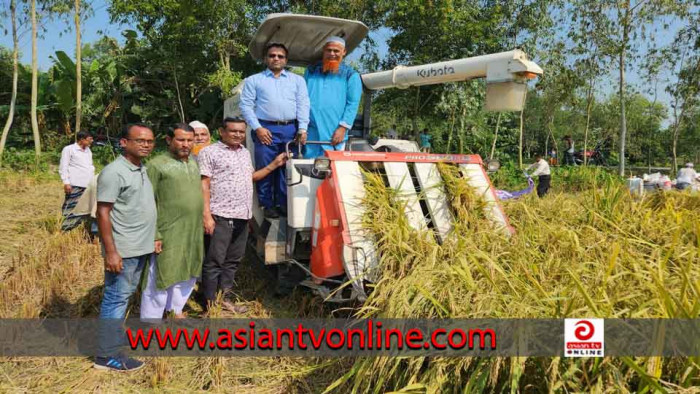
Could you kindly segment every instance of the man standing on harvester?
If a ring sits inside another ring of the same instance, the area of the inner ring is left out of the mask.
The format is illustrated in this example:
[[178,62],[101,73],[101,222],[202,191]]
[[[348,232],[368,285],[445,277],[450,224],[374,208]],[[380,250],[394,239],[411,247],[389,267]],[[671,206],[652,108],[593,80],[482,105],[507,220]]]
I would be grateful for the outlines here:
[[[256,170],[261,170],[273,162],[278,155],[285,152],[286,144],[297,136],[303,144],[306,140],[306,132],[309,121],[309,98],[304,80],[299,76],[286,70],[288,51],[284,44],[272,43],[267,46],[265,62],[268,68],[262,72],[246,78],[240,101],[240,110],[246,122],[253,130],[254,152]],[[267,218],[277,218],[281,214],[286,215],[286,176],[283,167],[275,170],[273,174],[256,183],[259,201]]]
[[311,111],[308,135],[309,140],[316,141],[331,141],[331,145],[306,145],[305,157],[314,158],[323,155],[324,150],[344,150],[348,135],[356,116],[362,93],[362,83],[359,73],[341,62],[347,53],[344,39],[336,36],[328,38],[323,48],[323,56],[321,62],[308,67],[305,73],[305,78],[311,104]]

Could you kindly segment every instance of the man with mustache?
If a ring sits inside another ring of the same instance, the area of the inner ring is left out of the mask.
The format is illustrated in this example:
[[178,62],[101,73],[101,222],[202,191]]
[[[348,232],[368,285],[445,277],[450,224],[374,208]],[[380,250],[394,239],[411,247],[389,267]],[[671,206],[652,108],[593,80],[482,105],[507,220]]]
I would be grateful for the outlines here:
[[153,188],[157,210],[157,222],[155,242],[155,254],[145,269],[147,278],[145,287],[142,293],[140,317],[144,319],[162,319],[164,311],[173,313],[175,318],[184,318],[183,308],[192,292],[197,277],[201,275],[204,250],[203,243],[203,200],[199,167],[190,154],[195,142],[195,129],[185,123],[177,123],[169,129],[166,136],[168,150],[149,161],[147,173]]
[[344,150],[348,135],[356,116],[362,93],[362,83],[359,73],[341,62],[347,53],[345,46],[345,41],[341,37],[333,36],[328,38],[323,48],[323,57],[321,62],[308,67],[304,77],[306,81],[311,105],[310,121],[308,131],[308,139],[318,141],[332,141],[327,145],[307,145],[305,152],[306,158],[313,158],[323,155],[324,150]]

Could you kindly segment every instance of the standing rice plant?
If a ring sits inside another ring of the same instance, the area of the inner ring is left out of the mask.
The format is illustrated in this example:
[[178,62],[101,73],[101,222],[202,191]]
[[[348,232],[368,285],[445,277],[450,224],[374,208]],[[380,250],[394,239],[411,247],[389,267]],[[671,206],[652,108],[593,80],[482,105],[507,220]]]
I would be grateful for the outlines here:
[[[482,214],[481,206],[457,172],[442,167],[442,173],[456,219],[451,238],[439,245],[430,234],[412,229],[404,218],[404,208],[393,190],[387,188],[378,175],[367,174],[364,225],[377,239],[381,277],[357,316],[367,318],[553,318],[580,317],[627,318],[698,318],[700,309],[700,197],[677,193],[656,195],[637,201],[632,199],[618,180],[597,174],[591,179],[582,179],[582,192],[575,194],[556,193],[542,199],[532,196],[504,204],[516,234],[508,238],[495,231]],[[357,360],[352,368],[331,387],[337,390],[359,392],[411,391],[434,392],[529,391],[626,392],[691,390],[700,383],[700,368],[695,358],[638,358],[566,359],[557,357],[503,358],[464,358],[430,357],[402,358],[377,357]]]

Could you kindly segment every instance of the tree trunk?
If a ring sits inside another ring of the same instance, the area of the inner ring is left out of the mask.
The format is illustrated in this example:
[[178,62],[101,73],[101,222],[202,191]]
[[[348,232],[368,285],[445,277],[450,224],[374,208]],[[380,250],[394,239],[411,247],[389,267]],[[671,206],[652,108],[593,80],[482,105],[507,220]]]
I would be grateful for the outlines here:
[[35,149],[35,156],[36,164],[38,165],[41,152],[41,146],[38,122],[37,117],[38,80],[37,44],[37,31],[36,8],[36,0],[30,0],[30,13],[32,28],[31,38],[32,46],[32,76],[31,99],[31,123],[33,134]]
[[16,0],[11,0],[10,4],[13,41],[13,76],[11,100],[8,117],[7,119],[0,138],[0,165],[2,164],[3,154],[10,128],[13,122],[17,94],[18,80],[18,42],[16,22]]
[[460,139],[460,147],[459,152],[460,154],[464,154],[464,147],[466,120],[465,122],[466,111],[466,107],[463,107],[460,119],[460,129],[459,133]]
[[587,95],[586,121],[584,135],[584,148],[583,153],[584,151],[583,157],[584,163],[583,161],[584,166],[587,166],[588,158],[587,154],[588,140],[588,134],[589,130],[591,113],[593,98],[593,89],[594,81],[595,80],[591,79]]
[[180,90],[179,88],[179,84],[177,76],[177,72],[173,66],[173,69],[175,84],[180,114],[182,124],[183,123],[185,123],[185,117],[184,108],[182,103]]
[[624,177],[625,169],[625,156],[626,134],[627,133],[626,126],[626,122],[625,99],[624,95],[625,89],[625,75],[624,71],[625,63],[625,50],[623,49],[619,58],[619,86],[620,114],[620,123],[619,146],[619,175]]
[[677,150],[678,132],[679,128],[678,121],[674,126],[673,138],[672,145],[672,158],[673,160],[672,165],[672,169],[671,174],[675,176],[677,174],[678,168]]
[[419,142],[419,136],[420,132],[417,120],[418,120],[420,109],[420,86],[416,88],[416,94],[415,103],[412,120],[412,131],[413,135],[412,139]]
[[492,145],[491,151],[490,153],[489,160],[493,160],[493,155],[494,157],[495,150],[498,134],[501,118],[502,113],[500,111],[497,118],[497,123],[493,140]]
[[626,45],[628,41],[630,24],[629,13],[630,2],[628,0],[624,2],[625,11],[624,16],[621,21],[622,27],[622,37],[619,59],[619,88],[620,110],[620,135],[619,158],[619,175],[624,177],[625,167],[625,154],[627,127],[626,122],[625,97],[625,65]]
[[685,114],[685,101],[679,115],[677,109],[678,102],[676,100],[676,105],[673,110],[674,116],[673,132],[672,147],[672,165],[671,174],[675,176],[677,174],[678,168],[677,145],[679,137],[680,132],[680,128],[682,120]]
[[449,134],[448,139],[448,141],[445,153],[451,153],[450,149],[452,141],[455,124],[456,119],[455,112],[456,114],[456,110],[453,106],[451,117],[451,125]]
[[519,167],[522,171],[523,167],[523,140],[524,110],[524,106],[522,110],[521,108],[520,117],[519,138],[519,154],[518,158],[519,162]]
[[557,163],[559,163],[559,159],[561,158],[561,153],[559,150],[558,146],[557,141],[553,133],[553,123],[554,115],[553,112],[549,119],[548,124],[548,128],[549,136],[551,137],[552,143],[554,149],[557,153]]
[[81,131],[82,101],[81,59],[81,38],[80,15],[81,15],[80,8],[80,0],[74,0],[75,12],[76,44],[76,121],[75,125],[76,139],[77,141],[77,133]]
[[652,130],[654,113],[655,106],[657,101],[658,91],[657,86],[658,88],[658,76],[659,75],[655,76],[654,91],[654,99],[651,105],[649,116],[650,122],[652,122],[649,128],[647,143],[647,153],[648,169],[648,173],[651,173],[652,153],[651,142],[653,138],[652,134]]

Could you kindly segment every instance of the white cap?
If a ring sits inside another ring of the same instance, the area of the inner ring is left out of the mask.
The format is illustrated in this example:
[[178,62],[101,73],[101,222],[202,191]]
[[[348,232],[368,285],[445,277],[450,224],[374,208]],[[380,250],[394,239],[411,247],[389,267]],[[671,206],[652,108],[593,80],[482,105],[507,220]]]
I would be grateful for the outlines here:
[[693,168],[694,167],[693,163],[689,162],[684,165],[689,168]]
[[341,44],[344,48],[346,45],[346,43],[344,39],[338,36],[332,36],[328,38],[324,44],[324,46],[329,43],[337,43]]
[[206,129],[208,133],[209,131],[207,125],[199,121],[196,120],[189,123],[189,126],[195,129],[202,128]]

